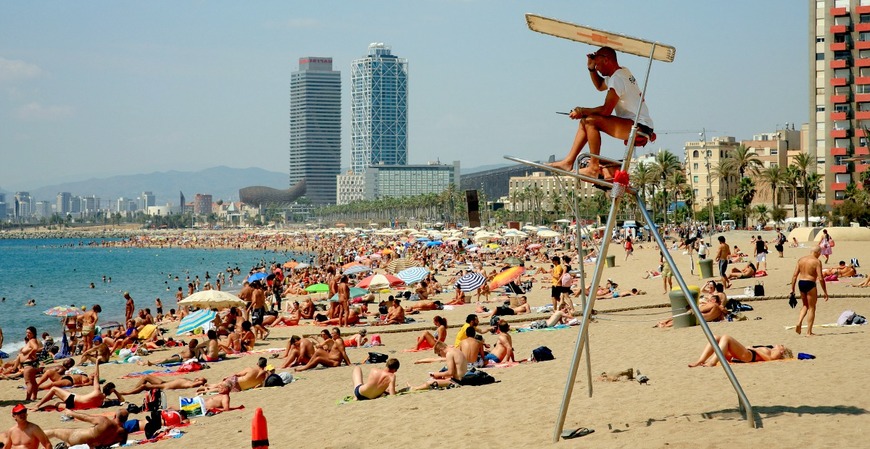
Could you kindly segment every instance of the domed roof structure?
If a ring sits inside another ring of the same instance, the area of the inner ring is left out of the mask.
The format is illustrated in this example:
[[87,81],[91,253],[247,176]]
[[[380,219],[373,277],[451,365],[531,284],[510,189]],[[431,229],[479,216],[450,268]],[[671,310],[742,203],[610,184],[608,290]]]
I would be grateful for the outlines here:
[[271,205],[282,205],[291,204],[306,193],[306,181],[303,179],[291,188],[283,190],[276,189],[264,186],[251,186],[240,189],[239,194],[240,201],[248,205],[256,206]]

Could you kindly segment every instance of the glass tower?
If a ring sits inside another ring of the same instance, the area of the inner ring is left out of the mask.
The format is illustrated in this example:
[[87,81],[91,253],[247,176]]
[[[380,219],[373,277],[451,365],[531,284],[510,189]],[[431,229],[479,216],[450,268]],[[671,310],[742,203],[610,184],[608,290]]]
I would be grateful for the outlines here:
[[406,59],[399,58],[391,54],[391,48],[381,43],[371,43],[367,57],[353,61],[351,70],[352,124],[351,168],[355,174],[363,174],[368,166],[377,164],[394,165],[407,165],[408,64]]
[[332,58],[314,57],[299,58],[299,70],[291,73],[290,94],[290,118],[289,183],[291,187],[301,180],[306,180],[306,197],[314,204],[336,204],[336,175],[340,174],[341,154],[341,85],[340,72],[332,70]]

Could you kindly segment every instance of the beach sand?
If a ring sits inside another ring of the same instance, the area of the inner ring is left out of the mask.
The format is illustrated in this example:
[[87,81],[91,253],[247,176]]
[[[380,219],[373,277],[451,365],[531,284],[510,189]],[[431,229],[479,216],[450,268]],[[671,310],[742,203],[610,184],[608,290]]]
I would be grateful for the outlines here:
[[[658,267],[658,249],[644,243],[626,263],[621,246],[610,246],[618,265],[605,271],[603,278],[612,278],[623,290],[638,287],[647,295],[596,301],[596,321],[589,326],[593,380],[602,372],[618,372],[632,367],[650,378],[648,386],[629,381],[612,382],[592,381],[594,395],[589,398],[584,359],[580,366],[564,428],[588,427],[596,431],[582,438],[561,441],[560,446],[631,447],[861,447],[866,439],[870,393],[864,391],[863,378],[869,371],[867,326],[819,327],[835,320],[847,308],[870,316],[869,290],[847,287],[850,281],[829,284],[829,292],[839,296],[819,304],[814,338],[803,337],[784,327],[796,324],[798,310],[787,306],[788,286],[797,258],[808,253],[809,248],[787,248],[783,260],[772,253],[764,283],[767,295],[781,298],[748,302],[755,310],[745,313],[746,321],[710,323],[715,334],[729,334],[747,345],[784,344],[792,350],[816,355],[816,360],[793,360],[731,365],[755,411],[759,428],[751,428],[738,411],[738,399],[722,368],[688,368],[706,344],[701,328],[654,329],[655,322],[670,316],[669,304],[659,279],[640,279],[644,272]],[[544,344],[553,350],[556,360],[488,370],[499,382],[493,385],[414,393],[370,401],[338,403],[352,392],[351,367],[317,369],[299,374],[296,382],[281,388],[265,388],[233,394],[232,404],[246,409],[196,419],[181,439],[153,443],[154,448],[182,445],[188,449],[250,447],[250,423],[255,409],[261,406],[269,424],[270,447],[366,448],[371,447],[550,447],[579,326],[563,330],[512,333],[517,358],[528,358],[533,349]],[[440,364],[413,364],[415,360],[431,356],[431,352],[407,353],[402,350],[413,347],[420,329],[431,329],[431,317],[437,314],[447,317],[451,326],[447,336],[451,343],[466,314],[474,312],[474,304],[449,310],[411,315],[419,322],[399,327],[369,328],[369,335],[380,333],[385,347],[347,350],[352,362],[362,362],[370,349],[397,357],[402,365],[397,374],[399,386],[422,384]],[[215,363],[199,374],[213,382],[256,363],[257,355]],[[269,340],[256,348],[283,347],[289,335],[317,333],[320,326],[275,327]],[[828,266],[870,252],[870,242],[839,242]],[[24,394],[21,381],[1,381],[0,391],[6,411]],[[533,307],[549,303],[548,277],[539,275],[528,300]],[[83,426],[79,423],[62,423],[55,412],[30,413],[30,419],[45,428]],[[112,380],[143,367],[111,364],[100,367],[104,378]],[[671,250],[689,285],[702,283],[696,276],[689,276],[689,257]],[[726,233],[729,242],[749,251],[749,232]],[[737,280],[727,294],[738,295],[756,280]],[[515,327],[542,316],[511,317]],[[170,405],[192,392],[168,392]],[[0,416],[0,426],[13,426],[8,412]],[[134,378],[117,380],[123,388],[135,382]],[[171,353],[163,350],[150,357],[156,359]],[[587,279],[591,278],[592,265],[587,265]],[[435,299],[449,300],[449,293]],[[362,365],[365,376],[371,366]],[[761,233],[770,241],[772,233]]]

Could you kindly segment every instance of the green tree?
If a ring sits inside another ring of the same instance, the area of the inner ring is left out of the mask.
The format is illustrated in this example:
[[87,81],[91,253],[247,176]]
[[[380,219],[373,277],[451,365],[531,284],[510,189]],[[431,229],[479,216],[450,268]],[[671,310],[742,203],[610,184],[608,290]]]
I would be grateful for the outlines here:
[[729,150],[727,158],[729,164],[733,164],[738,173],[740,178],[745,178],[747,172],[751,175],[755,175],[764,166],[755,151],[750,148],[743,145],[741,145],[736,148]]
[[[665,191],[668,177],[675,171],[680,171],[682,167],[677,156],[668,150],[662,149],[657,152],[654,160],[653,171],[656,176],[660,191]],[[666,193],[660,198],[663,200],[661,210],[664,217],[664,225],[667,226],[667,202],[670,196]]]
[[758,172],[758,178],[761,184],[771,187],[770,188],[772,203],[773,207],[779,206],[779,200],[778,196],[779,188],[785,184],[786,180],[786,173],[784,168],[779,166],[773,166],[763,169]]
[[803,195],[804,209],[804,226],[808,226],[809,220],[809,188],[807,179],[815,162],[807,153],[800,153],[794,157],[792,166],[796,167],[796,171]]

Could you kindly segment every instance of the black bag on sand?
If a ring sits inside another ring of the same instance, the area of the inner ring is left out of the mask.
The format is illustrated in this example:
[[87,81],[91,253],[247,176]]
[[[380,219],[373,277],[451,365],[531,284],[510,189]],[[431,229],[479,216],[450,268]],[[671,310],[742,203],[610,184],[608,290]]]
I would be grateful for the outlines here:
[[370,364],[385,363],[390,357],[386,354],[374,352],[369,352],[368,355],[369,355],[366,363]]
[[757,283],[754,287],[754,296],[757,297],[764,296],[765,294],[764,287],[763,283]]
[[461,386],[477,386],[491,384],[496,382],[496,379],[487,373],[480,370],[473,369],[467,372],[461,379]]
[[540,346],[532,351],[532,360],[538,362],[554,360],[554,357],[551,350],[545,346]]

